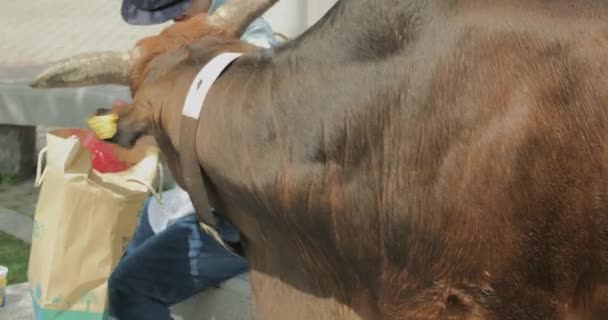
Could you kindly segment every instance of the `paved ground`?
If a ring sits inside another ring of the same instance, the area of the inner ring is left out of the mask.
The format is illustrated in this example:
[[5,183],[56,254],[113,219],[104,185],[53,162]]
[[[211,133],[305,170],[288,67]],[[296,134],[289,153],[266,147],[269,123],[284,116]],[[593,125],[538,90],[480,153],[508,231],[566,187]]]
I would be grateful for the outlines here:
[[43,64],[66,57],[77,52],[83,52],[93,50],[103,50],[124,49],[132,47],[138,39],[146,35],[157,33],[164,26],[130,26],[123,22],[119,14],[121,1],[117,0],[89,0],[85,1],[65,0],[38,0],[34,1],[7,1],[3,3],[0,12],[0,30],[4,30],[0,46],[0,55],[5,65],[9,60],[12,67]]

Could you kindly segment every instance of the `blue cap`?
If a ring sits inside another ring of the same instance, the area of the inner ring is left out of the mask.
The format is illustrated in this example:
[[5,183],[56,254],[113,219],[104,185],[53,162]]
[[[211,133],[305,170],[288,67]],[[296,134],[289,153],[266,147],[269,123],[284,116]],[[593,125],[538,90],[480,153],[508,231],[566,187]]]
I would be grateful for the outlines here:
[[121,13],[123,20],[129,24],[136,25],[145,25],[160,24],[175,18],[184,13],[192,4],[192,0],[123,0],[122,4]]

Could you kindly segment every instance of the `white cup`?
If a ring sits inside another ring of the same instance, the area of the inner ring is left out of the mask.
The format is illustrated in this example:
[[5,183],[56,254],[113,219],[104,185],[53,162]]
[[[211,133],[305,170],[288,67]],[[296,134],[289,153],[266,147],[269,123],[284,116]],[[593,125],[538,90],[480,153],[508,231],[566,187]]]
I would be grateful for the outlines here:
[[0,265],[0,307],[3,307],[5,304],[6,296],[7,278],[8,272],[8,268],[4,266]]

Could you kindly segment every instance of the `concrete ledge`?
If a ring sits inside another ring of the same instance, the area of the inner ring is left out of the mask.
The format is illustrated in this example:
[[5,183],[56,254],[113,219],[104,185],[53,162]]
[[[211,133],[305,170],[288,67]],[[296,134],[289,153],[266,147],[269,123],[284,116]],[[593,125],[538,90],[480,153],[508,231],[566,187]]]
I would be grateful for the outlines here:
[[[223,284],[221,288],[209,290],[173,307],[172,309],[173,315],[176,320],[251,320],[251,314],[249,300],[249,284],[247,275],[242,275],[231,279]],[[16,285],[12,285],[7,288],[7,296],[6,306],[0,309],[0,319],[5,320],[35,320],[30,293],[30,287],[28,282]]]
[[79,88],[51,89],[33,89],[28,86],[28,82],[32,80],[36,74],[44,69],[44,65],[39,66],[13,67],[0,66],[0,115],[0,124],[31,125],[37,125],[57,127],[84,127],[86,118],[94,113],[96,109],[102,107],[109,108],[116,99],[130,101],[130,91],[125,87],[109,85],[105,86],[95,86]]
[[250,301],[250,286],[248,274],[244,274],[224,282],[218,289],[211,289],[193,297],[188,300],[173,307],[172,310],[176,315],[181,317],[185,320],[252,320]]
[[6,294],[6,303],[5,307],[0,308],[0,319],[7,320],[34,320],[31,298],[29,294],[29,290],[30,288],[28,283],[23,283],[23,284],[8,286]]
[[35,175],[35,155],[36,129],[34,126],[0,125],[0,145],[3,145],[0,149],[0,180],[7,177],[19,180],[30,178]]

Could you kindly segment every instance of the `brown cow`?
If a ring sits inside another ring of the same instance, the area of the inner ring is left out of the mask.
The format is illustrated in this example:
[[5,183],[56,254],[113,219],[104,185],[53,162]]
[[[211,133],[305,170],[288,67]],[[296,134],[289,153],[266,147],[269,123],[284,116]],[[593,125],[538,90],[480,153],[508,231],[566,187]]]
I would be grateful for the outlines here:
[[[65,65],[38,79],[37,86],[51,86],[111,82],[128,83],[133,87],[134,104],[122,111],[117,141],[127,145],[142,134],[155,134],[177,179],[181,180],[177,153],[182,104],[193,76],[217,53],[232,50],[248,51],[229,68],[212,88],[196,131],[198,160],[207,173],[223,210],[247,238],[246,254],[251,264],[255,315],[264,320],[321,319],[462,319],[497,320],[608,319],[608,18],[608,1],[478,0],[377,1],[345,0],[338,2],[321,21],[299,37],[273,50],[253,49],[235,39],[240,27],[225,28],[218,21],[231,21],[232,15],[214,16],[191,25],[178,24],[163,35],[144,41],[130,53],[127,66],[96,69],[88,65],[89,71],[113,71],[114,76],[61,78]],[[258,15],[274,1],[257,1],[254,10]],[[237,19],[240,26],[252,16]]]

